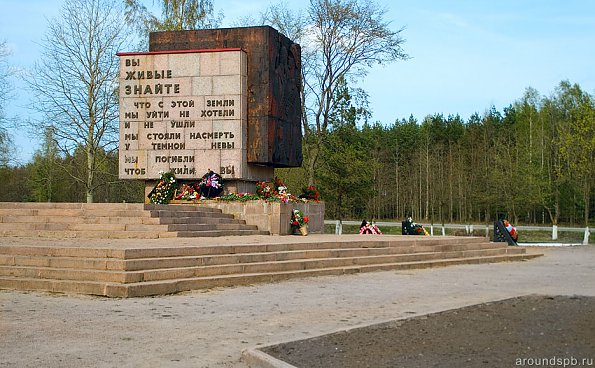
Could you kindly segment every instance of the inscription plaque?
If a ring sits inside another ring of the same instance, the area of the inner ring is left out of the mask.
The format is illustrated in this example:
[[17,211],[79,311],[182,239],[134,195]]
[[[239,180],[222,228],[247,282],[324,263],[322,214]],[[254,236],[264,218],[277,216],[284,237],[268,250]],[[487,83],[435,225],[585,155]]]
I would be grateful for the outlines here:
[[189,50],[165,52],[118,53],[120,60],[119,91],[120,117],[119,178],[124,179],[159,179],[161,171],[173,171],[179,179],[194,179],[200,177],[209,169],[219,172],[224,179],[260,180],[261,173],[258,168],[252,169],[246,162],[247,136],[247,70],[246,53],[238,48],[212,50]]

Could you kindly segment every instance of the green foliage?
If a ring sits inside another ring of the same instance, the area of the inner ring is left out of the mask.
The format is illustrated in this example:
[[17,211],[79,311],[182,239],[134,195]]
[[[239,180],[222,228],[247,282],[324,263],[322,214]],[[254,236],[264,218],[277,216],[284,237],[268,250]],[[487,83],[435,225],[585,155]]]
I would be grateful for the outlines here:
[[334,95],[332,104],[336,107],[329,118],[332,128],[330,132],[326,135],[321,148],[321,164],[316,173],[317,181],[323,198],[328,201],[327,212],[332,213],[335,218],[342,219],[346,208],[351,208],[363,212],[369,197],[374,193],[374,170],[376,163],[370,156],[370,150],[365,146],[372,141],[366,142],[365,136],[361,134],[357,126],[358,121],[366,119],[369,115],[365,99],[358,105],[353,101],[351,92],[345,80],[341,78]]
[[218,198],[219,201],[235,201],[244,202],[254,200],[261,200],[261,196],[257,194],[243,193],[229,193]]
[[[492,107],[482,115],[475,114],[465,122],[458,116],[429,115],[419,123],[412,117],[395,122],[392,126],[347,123],[353,110],[346,104],[337,103],[344,111],[336,111],[333,127],[325,137],[325,142],[316,176],[325,200],[328,218],[355,219],[398,219],[408,215],[431,222],[491,222],[498,213],[506,213],[514,222],[535,223],[592,223],[595,214],[594,161],[595,111],[593,97],[580,90],[578,86],[563,82],[552,96],[543,97],[530,88],[523,97],[501,112]],[[348,95],[343,92],[344,102]]]
[[29,171],[27,166],[17,166],[15,167],[0,167],[0,177],[2,177],[2,190],[0,190],[0,202],[24,202],[29,200],[30,194],[30,189],[27,184],[28,182]]
[[212,0],[162,0],[158,1],[161,8],[161,16],[157,16],[153,14],[144,6],[140,0],[125,0],[126,11],[126,15],[128,23],[136,26],[141,37],[146,38],[149,32],[162,31],[192,30],[210,28],[216,28],[222,20],[222,14],[215,14]]

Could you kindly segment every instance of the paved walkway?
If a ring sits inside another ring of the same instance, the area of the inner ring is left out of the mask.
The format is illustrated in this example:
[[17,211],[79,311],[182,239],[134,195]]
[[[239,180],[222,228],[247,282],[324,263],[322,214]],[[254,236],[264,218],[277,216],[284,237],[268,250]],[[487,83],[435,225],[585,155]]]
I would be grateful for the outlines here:
[[322,277],[287,281],[280,283],[192,292],[177,295],[131,299],[110,299],[97,297],[0,291],[0,367],[248,367],[239,361],[242,349],[315,336],[343,329],[528,294],[575,295],[595,296],[595,246],[568,248],[538,248],[546,256],[525,262],[455,266],[436,269],[379,272],[335,277]]

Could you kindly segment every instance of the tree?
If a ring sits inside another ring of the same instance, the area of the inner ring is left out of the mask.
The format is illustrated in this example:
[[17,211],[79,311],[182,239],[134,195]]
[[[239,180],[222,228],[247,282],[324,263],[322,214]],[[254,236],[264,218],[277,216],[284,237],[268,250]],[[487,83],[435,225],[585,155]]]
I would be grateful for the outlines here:
[[276,27],[288,37],[302,45],[302,74],[303,78],[302,99],[303,113],[302,120],[304,136],[304,155],[306,162],[306,170],[309,184],[314,184],[316,169],[325,137],[329,130],[330,118],[336,108],[334,95],[342,79],[353,81],[366,75],[369,68],[375,64],[383,64],[408,58],[401,47],[405,40],[400,35],[404,28],[394,31],[384,19],[386,11],[373,1],[353,0],[311,0],[307,14],[289,11],[284,3],[272,6],[263,14],[262,21]]
[[568,169],[568,175],[578,186],[582,195],[583,217],[584,225],[588,226],[589,222],[590,200],[591,192],[595,178],[595,102],[593,97],[582,91],[577,84],[572,85],[567,81],[562,81],[558,88],[558,97],[559,105],[563,112],[562,123],[559,127],[560,145],[560,151],[561,157]]
[[314,174],[323,140],[328,131],[330,117],[336,107],[336,101],[333,97],[341,79],[359,78],[365,76],[368,68],[377,63],[382,64],[407,58],[401,47],[404,41],[400,34],[404,28],[395,31],[391,30],[384,18],[386,11],[373,1],[351,0],[310,0],[309,15],[312,25],[313,55],[311,73],[304,81],[305,87],[310,93],[311,101],[306,103],[308,113],[305,114],[303,124],[308,162],[307,166],[310,184],[314,183]]
[[117,83],[119,63],[116,53],[127,46],[126,30],[123,19],[123,11],[108,0],[67,0],[62,8],[60,18],[50,20],[48,30],[42,41],[42,59],[35,65],[33,73],[28,79],[28,84],[36,96],[36,101],[33,107],[43,115],[43,119],[32,123],[37,131],[43,134],[51,128],[58,147],[65,153],[72,153],[78,146],[85,150],[86,164],[85,170],[79,174],[71,172],[72,178],[82,184],[86,190],[86,202],[93,202],[93,195],[96,188],[103,183],[97,181],[96,177],[101,168],[97,155],[98,151],[115,149],[117,145],[118,112]]
[[353,208],[358,215],[363,215],[368,199],[373,195],[374,177],[373,177],[375,161],[369,159],[367,150],[361,134],[357,127],[357,122],[361,120],[366,121],[369,115],[365,95],[359,99],[353,94],[358,92],[350,90],[345,79],[340,79],[333,98],[337,107],[329,118],[331,130],[325,139],[322,149],[324,153],[322,163],[317,169],[317,174],[322,180],[321,190],[324,196],[332,200],[333,205],[329,210],[334,213],[335,218],[340,220],[344,218],[346,208]]
[[56,180],[57,172],[60,171],[57,162],[60,158],[58,154],[58,148],[53,138],[53,132],[51,128],[48,128],[44,136],[41,149],[35,152],[31,166],[31,177],[29,185],[31,188],[33,199],[38,202],[46,201],[51,202],[56,199],[55,191],[59,185],[58,180]]
[[11,93],[12,90],[10,84],[9,78],[12,74],[12,73],[7,60],[10,53],[5,41],[0,41],[0,167],[4,167],[8,165],[10,161],[13,148],[13,143],[7,129],[8,121],[5,111],[5,107],[12,96]]
[[214,8],[212,0],[163,0],[157,1],[161,6],[162,13],[160,18],[154,15],[142,4],[141,0],[125,0],[126,10],[126,15],[128,23],[137,25],[137,29],[141,37],[145,38],[149,32],[162,31],[191,30],[205,28],[216,28],[220,23],[222,18],[222,14],[214,15]]

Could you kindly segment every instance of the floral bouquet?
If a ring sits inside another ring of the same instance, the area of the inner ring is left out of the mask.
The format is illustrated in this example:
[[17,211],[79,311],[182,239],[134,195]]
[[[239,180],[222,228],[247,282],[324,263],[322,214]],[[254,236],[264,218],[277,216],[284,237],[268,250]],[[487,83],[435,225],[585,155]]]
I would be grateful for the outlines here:
[[167,204],[173,197],[175,189],[176,178],[174,172],[166,172],[160,171],[160,179],[148,196],[151,202],[157,204]]
[[297,228],[302,234],[303,235],[307,235],[307,231],[306,224],[307,226],[309,220],[308,217],[303,214],[303,212],[295,208],[292,212],[290,223],[292,229],[294,232]]
[[175,197],[176,200],[193,200],[199,198],[199,193],[196,188],[194,184],[183,184],[177,192],[177,194]]
[[299,198],[303,199],[316,201],[320,201],[320,194],[316,187],[312,185],[311,186],[305,187],[302,188],[302,192],[299,196]]
[[262,181],[261,182],[257,182],[256,187],[256,194],[260,196],[262,198],[267,199],[271,197],[276,195],[277,193],[276,189],[273,183]]
[[212,198],[219,197],[223,191],[223,180],[220,175],[216,173],[211,170],[209,170],[202,178],[198,185],[201,196],[207,198]]

